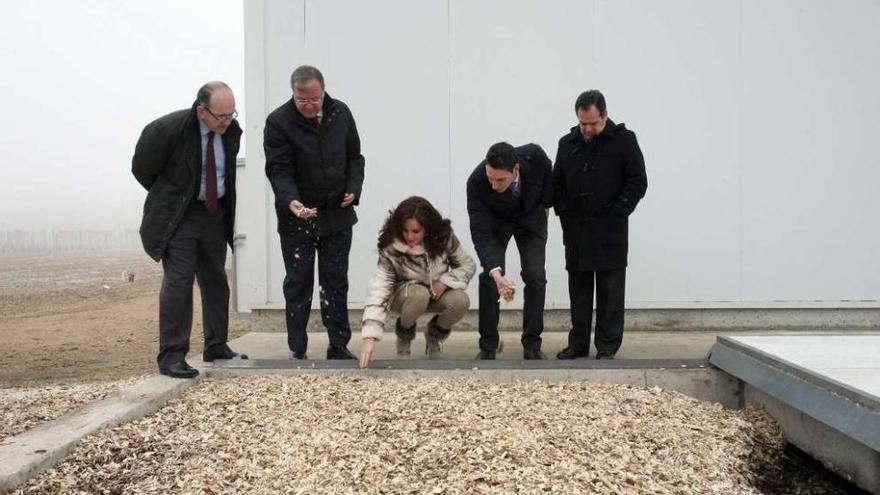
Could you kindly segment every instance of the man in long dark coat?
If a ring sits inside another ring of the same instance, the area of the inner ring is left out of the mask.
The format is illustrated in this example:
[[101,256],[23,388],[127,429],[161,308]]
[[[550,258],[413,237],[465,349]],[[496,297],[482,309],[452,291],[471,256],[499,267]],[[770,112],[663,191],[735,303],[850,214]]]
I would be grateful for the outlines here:
[[594,287],[596,296],[596,330],[595,343],[597,359],[612,359],[623,342],[625,283],[628,246],[628,218],[646,192],[647,182],[643,156],[634,132],[608,118],[605,97],[597,90],[589,90],[578,96],[575,107],[578,124],[560,139],[553,171],[554,207],[562,226],[566,266],[568,273],[572,327],[569,334],[568,346],[557,354],[558,359],[574,359],[589,356]]
[[160,373],[177,378],[192,378],[200,373],[184,360],[188,352],[193,314],[193,280],[197,279],[201,290],[205,347],[202,360],[229,359],[239,355],[227,346],[229,289],[225,267],[227,245],[232,246],[236,199],[235,188],[236,157],[239,150],[242,131],[236,120],[235,99],[228,85],[215,80],[202,86],[192,107],[165,115],[146,126],[138,140],[132,162],[132,173],[147,192],[140,232],[145,251],[156,261],[162,261],[163,277],[160,295],[159,324],[160,330],[158,364]]

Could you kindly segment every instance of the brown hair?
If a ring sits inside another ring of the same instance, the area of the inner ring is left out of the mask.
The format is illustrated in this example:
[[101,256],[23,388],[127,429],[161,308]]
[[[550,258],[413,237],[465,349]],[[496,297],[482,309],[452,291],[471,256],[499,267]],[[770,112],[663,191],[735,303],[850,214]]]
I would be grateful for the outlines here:
[[392,244],[395,239],[403,240],[403,226],[406,220],[414,219],[425,228],[425,236],[423,242],[426,250],[431,257],[440,256],[446,249],[452,235],[451,221],[443,217],[426,198],[413,196],[402,201],[394,210],[390,210],[387,218],[379,234],[378,247],[380,251]]

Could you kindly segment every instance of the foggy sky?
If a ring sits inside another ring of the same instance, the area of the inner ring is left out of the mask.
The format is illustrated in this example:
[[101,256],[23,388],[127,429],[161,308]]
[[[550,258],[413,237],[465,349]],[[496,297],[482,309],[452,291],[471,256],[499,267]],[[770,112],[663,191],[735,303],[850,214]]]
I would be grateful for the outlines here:
[[0,88],[4,97],[0,127],[0,230],[15,228],[82,229],[138,228],[145,192],[130,173],[132,151],[142,128],[150,121],[174,110],[190,107],[201,83],[219,78],[229,83],[235,93],[238,111],[244,111],[243,10],[241,0],[63,1],[38,0],[6,3],[0,21]]

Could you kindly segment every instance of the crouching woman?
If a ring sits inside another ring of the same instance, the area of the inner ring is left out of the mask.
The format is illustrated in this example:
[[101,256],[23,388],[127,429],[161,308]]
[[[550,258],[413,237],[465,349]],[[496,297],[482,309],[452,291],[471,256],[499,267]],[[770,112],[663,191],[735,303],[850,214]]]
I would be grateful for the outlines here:
[[373,357],[376,342],[381,339],[388,309],[400,314],[395,323],[397,357],[407,358],[416,333],[416,320],[427,312],[437,313],[429,322],[424,330],[426,353],[430,359],[441,358],[441,342],[450,335],[452,326],[464,316],[469,307],[469,299],[465,290],[476,269],[475,262],[464,250],[452,230],[449,220],[442,217],[429,201],[421,197],[413,196],[403,201],[390,213],[380,232],[378,243],[379,256],[377,270],[370,283],[370,291],[365,303],[362,326],[363,345],[360,357],[360,366],[365,368]]

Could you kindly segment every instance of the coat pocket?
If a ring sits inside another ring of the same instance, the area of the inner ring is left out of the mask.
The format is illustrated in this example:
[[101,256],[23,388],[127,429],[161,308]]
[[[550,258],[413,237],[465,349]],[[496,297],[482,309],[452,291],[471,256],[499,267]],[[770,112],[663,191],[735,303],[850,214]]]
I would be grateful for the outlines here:
[[601,233],[603,240],[603,244],[612,245],[619,245],[627,243],[628,235],[628,219],[618,214],[608,211],[601,219]]

